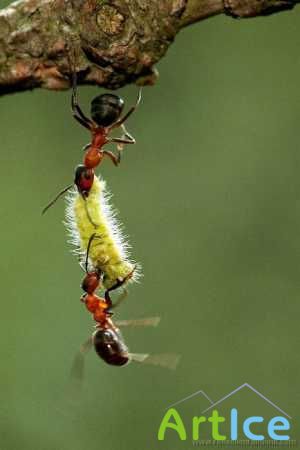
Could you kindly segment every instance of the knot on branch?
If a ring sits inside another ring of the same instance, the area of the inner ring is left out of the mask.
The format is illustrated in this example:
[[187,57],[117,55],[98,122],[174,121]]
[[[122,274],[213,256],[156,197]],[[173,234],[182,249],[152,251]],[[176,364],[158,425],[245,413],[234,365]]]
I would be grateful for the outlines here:
[[121,33],[124,27],[124,23],[125,19],[124,17],[114,5],[105,4],[101,7],[97,13],[97,23],[103,32],[108,35],[112,36]]
[[291,9],[295,6],[295,0],[224,0],[224,10],[225,14],[230,16],[234,18],[241,18],[254,17],[260,15],[268,15],[280,11],[284,10]]

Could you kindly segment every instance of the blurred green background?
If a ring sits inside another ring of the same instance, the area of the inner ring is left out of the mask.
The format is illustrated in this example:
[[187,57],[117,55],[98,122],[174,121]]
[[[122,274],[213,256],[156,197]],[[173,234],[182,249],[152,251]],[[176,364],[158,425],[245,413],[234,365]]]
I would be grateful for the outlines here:
[[[60,201],[44,218],[40,210],[57,191],[73,179],[73,170],[82,157],[81,148],[88,140],[88,135],[70,116],[70,92],[57,93],[42,91],[6,96],[0,99],[1,135],[1,261],[2,307],[1,311],[0,436],[1,450],[164,449],[192,448],[191,439],[180,443],[171,431],[164,442],[157,442],[157,428],[168,405],[202,388],[215,400],[245,382],[250,383],[293,417],[293,437],[299,424],[299,346],[300,244],[299,122],[300,118],[299,75],[300,71],[299,43],[300,7],[291,12],[247,21],[237,21],[224,17],[213,18],[182,31],[164,59],[159,64],[160,80],[154,88],[144,88],[141,107],[128,123],[128,128],[137,139],[137,145],[127,149],[120,168],[116,169],[107,161],[100,169],[114,195],[113,200],[133,247],[133,257],[143,265],[144,277],[141,284],[130,287],[130,296],[118,311],[120,319],[161,315],[162,321],[158,328],[124,330],[125,336],[132,352],[176,352],[183,356],[176,372],[133,364],[121,369],[104,365],[92,351],[87,358],[85,383],[82,391],[69,399],[69,371],[75,352],[92,331],[93,322],[80,303],[82,273],[68,245],[64,225],[64,202]],[[100,92],[97,88],[80,88],[80,100],[87,111],[91,99]],[[135,100],[137,89],[132,86],[119,91],[129,105]],[[247,406],[242,394],[238,394],[236,406]],[[201,399],[194,412],[200,414],[205,405]],[[255,411],[259,416],[265,407],[259,402]]]

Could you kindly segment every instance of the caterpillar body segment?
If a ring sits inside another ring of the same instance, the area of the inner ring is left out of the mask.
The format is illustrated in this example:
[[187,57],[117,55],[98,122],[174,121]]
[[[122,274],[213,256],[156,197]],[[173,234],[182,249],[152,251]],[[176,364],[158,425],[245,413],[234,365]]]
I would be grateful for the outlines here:
[[117,220],[115,212],[109,202],[110,196],[106,189],[106,184],[104,180],[95,176],[92,186],[87,197],[83,197],[77,190],[72,191],[67,198],[66,225],[70,233],[73,243],[77,248],[83,265],[88,251],[89,261],[93,267],[103,273],[103,285],[106,289],[110,289],[115,286],[121,285],[123,281],[137,281],[140,275],[140,270],[139,265],[130,260],[129,251],[129,245],[122,233],[121,226]]

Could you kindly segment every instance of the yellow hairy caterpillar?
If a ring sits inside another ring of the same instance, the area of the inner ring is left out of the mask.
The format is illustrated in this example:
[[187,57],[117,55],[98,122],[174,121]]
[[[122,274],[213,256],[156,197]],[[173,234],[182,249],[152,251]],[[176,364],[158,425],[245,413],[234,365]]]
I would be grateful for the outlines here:
[[76,246],[82,263],[84,263],[87,253],[92,266],[103,273],[103,286],[107,289],[121,285],[123,280],[126,282],[127,280],[137,281],[140,275],[140,266],[130,260],[128,249],[129,245],[122,233],[121,227],[116,218],[116,213],[109,202],[110,196],[106,189],[106,184],[104,180],[95,176],[92,186],[87,197],[82,196],[77,189],[71,192],[67,197],[66,220],[66,225],[71,237],[71,242]]

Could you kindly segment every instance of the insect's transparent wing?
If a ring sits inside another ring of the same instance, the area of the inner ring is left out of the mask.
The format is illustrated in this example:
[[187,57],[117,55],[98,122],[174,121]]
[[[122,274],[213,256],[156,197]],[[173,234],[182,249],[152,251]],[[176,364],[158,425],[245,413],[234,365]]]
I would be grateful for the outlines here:
[[81,345],[74,358],[71,368],[71,381],[74,387],[76,383],[76,389],[81,388],[84,377],[85,356],[91,348],[92,346],[92,337],[91,337]]
[[130,353],[129,355],[131,360],[135,362],[139,362],[140,363],[154,365],[173,370],[175,370],[178,364],[181,357],[180,355],[171,353],[159,354],[142,354]]
[[148,318],[137,319],[125,320],[121,320],[115,321],[115,324],[119,327],[124,327],[128,326],[129,327],[148,326],[156,327],[159,323],[161,319],[160,317],[150,317]]
[[127,289],[123,289],[123,290],[116,300],[112,305],[110,309],[113,309],[117,307],[127,298],[128,294],[128,293]]

